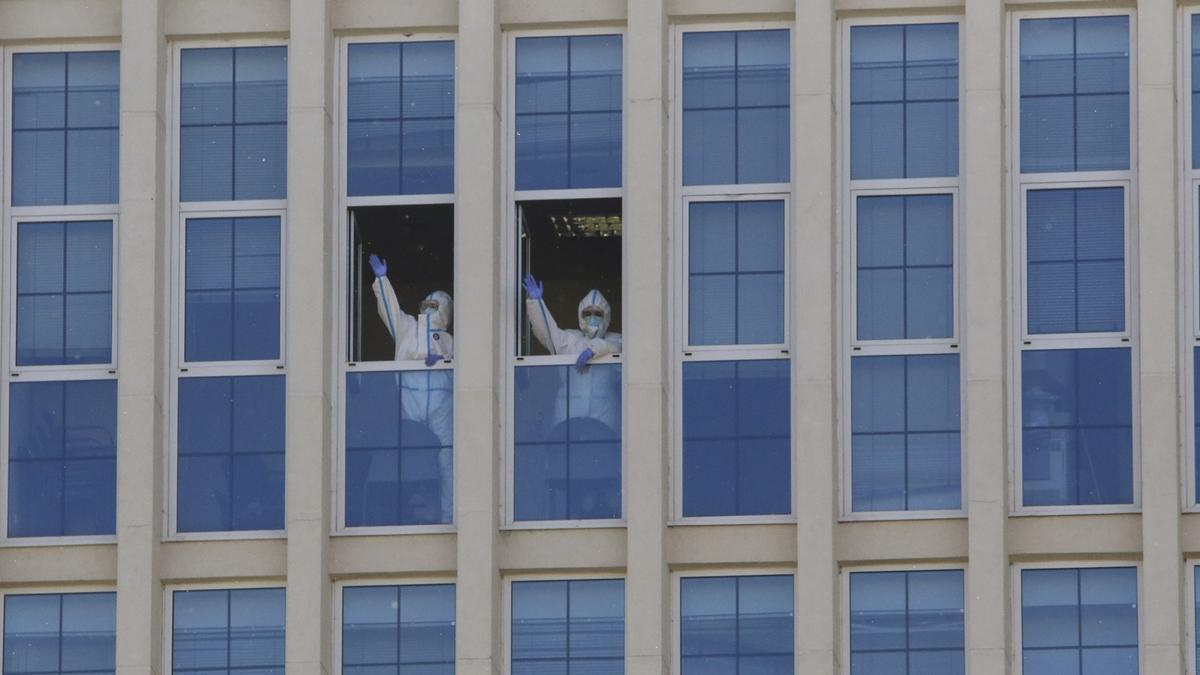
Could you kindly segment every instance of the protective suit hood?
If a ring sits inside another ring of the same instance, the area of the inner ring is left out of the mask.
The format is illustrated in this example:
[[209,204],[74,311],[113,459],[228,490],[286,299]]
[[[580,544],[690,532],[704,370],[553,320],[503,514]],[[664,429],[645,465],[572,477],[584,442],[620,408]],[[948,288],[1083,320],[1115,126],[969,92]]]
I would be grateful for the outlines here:
[[450,331],[453,314],[453,304],[451,296],[445,291],[438,290],[430,293],[426,296],[426,300],[436,300],[438,304],[438,309],[432,314],[428,316],[428,323],[429,327],[435,330],[446,331]]
[[[579,327],[582,333],[589,338],[602,338],[607,333],[611,320],[611,307],[602,293],[597,289],[591,289],[580,301],[577,310],[577,315]],[[591,307],[600,309],[602,313],[602,321],[594,335],[584,316],[584,310]]]

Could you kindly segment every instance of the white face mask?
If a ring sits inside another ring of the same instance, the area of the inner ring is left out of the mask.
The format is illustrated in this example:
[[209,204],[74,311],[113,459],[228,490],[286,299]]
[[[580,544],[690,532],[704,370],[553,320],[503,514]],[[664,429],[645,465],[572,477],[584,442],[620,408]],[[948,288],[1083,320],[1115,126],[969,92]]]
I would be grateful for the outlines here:
[[603,318],[598,316],[587,316],[584,320],[587,327],[587,333],[588,337],[595,337],[599,332],[603,325]]

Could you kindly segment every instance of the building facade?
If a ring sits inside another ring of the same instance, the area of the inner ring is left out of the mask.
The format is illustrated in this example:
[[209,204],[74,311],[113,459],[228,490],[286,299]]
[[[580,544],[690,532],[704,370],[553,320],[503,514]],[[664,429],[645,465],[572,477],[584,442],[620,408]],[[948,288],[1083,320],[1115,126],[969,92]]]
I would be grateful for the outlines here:
[[1189,3],[713,0],[0,0],[0,585],[4,675],[538,673],[1117,674],[1197,673],[1200,600],[1200,376],[1200,6]]

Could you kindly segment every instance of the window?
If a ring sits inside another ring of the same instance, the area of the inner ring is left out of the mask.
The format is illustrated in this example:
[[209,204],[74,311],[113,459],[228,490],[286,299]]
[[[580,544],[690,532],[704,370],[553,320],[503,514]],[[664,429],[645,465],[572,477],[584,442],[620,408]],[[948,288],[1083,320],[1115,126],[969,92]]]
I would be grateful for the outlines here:
[[113,272],[113,229],[111,221],[76,221],[62,222],[34,221],[17,224],[16,365],[21,366],[108,364],[112,362],[113,331],[112,302]]
[[367,586],[344,587],[342,597],[342,675],[407,675],[414,672],[429,675],[452,675],[455,671],[455,586],[448,584],[438,585]]
[[454,42],[446,39],[356,41],[345,43],[348,76],[344,92],[347,116],[343,131],[347,149],[343,203],[346,207],[340,241],[344,253],[340,403],[344,406],[344,432],[339,459],[338,528],[446,527],[454,521],[453,389],[454,329]]
[[171,648],[171,672],[175,675],[203,675],[213,671],[270,673],[276,675],[284,671],[285,655],[285,591],[281,588],[241,588],[205,590],[177,590],[172,593]]
[[1133,335],[1129,318],[1135,310],[1129,290],[1129,195],[1132,188],[1129,141],[1130,107],[1130,18],[1124,15],[1055,18],[1018,19],[1020,116],[1018,203],[1020,247],[1013,276],[1020,280],[1019,344],[1020,444],[1015,460],[1020,474],[1018,508],[1105,507],[1136,505],[1133,378]]
[[688,186],[763,183],[785,183],[789,181],[790,143],[789,87],[790,35],[788,30],[749,30],[745,31],[690,31],[682,34],[682,184]]
[[623,38],[619,34],[584,33],[566,35],[541,33],[514,37],[511,45],[513,82],[512,145],[513,225],[508,231],[514,256],[509,265],[514,295],[512,413],[508,520],[524,523],[618,519],[622,516],[621,436],[622,344],[622,176]]
[[1023,675],[1057,675],[1061,673],[1077,673],[1081,675],[1138,675],[1138,609],[1137,570],[1131,567],[1095,567],[1072,569],[1023,569],[1020,573],[1021,613],[1021,654]]
[[925,570],[906,572],[856,572],[850,574],[850,672],[854,675],[962,675],[965,671],[964,574],[958,570]]
[[12,207],[94,204],[116,204],[118,188],[119,53],[114,51],[15,53],[12,58],[12,113],[11,203]]
[[1022,173],[1075,172],[1130,169],[1130,103],[1129,18],[1122,15],[1026,19],[1020,20],[1020,169]]
[[710,673],[769,673],[773,675],[792,675],[794,664],[794,647],[793,578],[789,575],[766,576],[683,577],[680,584],[680,666],[682,675],[704,675]]
[[962,511],[961,406],[956,271],[959,132],[958,123],[958,23],[947,22],[897,24],[857,23],[848,26],[849,93],[849,231],[846,323],[849,391],[843,436],[850,441],[843,460],[849,485],[843,491],[843,512],[856,518],[891,512],[935,514]]
[[850,86],[851,180],[958,176],[958,26],[954,23],[897,25],[855,25],[850,28]]
[[540,190],[620,187],[622,162],[622,35],[571,35],[567,36],[523,37],[516,39],[515,115],[516,133],[516,190]]
[[347,126],[347,195],[352,196],[440,194],[453,194],[454,74],[454,45],[452,41],[356,43],[348,45]]
[[786,514],[791,512],[790,465],[790,413],[789,362],[783,359],[754,360],[692,361],[683,363],[683,517]]
[[242,376],[238,377],[182,377],[179,382],[178,511],[177,530],[181,532],[259,530],[282,530],[284,526],[284,376]]
[[608,675],[621,675],[624,671],[624,581],[619,579],[607,580],[517,581],[512,582],[511,655],[510,671],[512,675],[539,675],[543,673],[592,673]]
[[179,156],[179,202],[281,199],[286,196],[287,130],[287,47],[265,47],[189,48],[180,51]]
[[279,215],[241,217],[183,217],[182,347],[177,370],[174,532],[278,531],[284,528],[284,481],[285,375],[280,374],[282,309],[281,294],[281,219]]
[[230,532],[278,533],[284,529],[286,353],[283,336],[286,222],[287,100],[287,48],[283,46],[237,46],[206,48],[182,47],[178,53],[178,190],[174,204],[177,226],[175,265],[172,425],[170,532],[175,535],[221,536]]
[[674,511],[680,518],[775,517],[792,514],[790,368],[788,357],[788,189],[790,153],[790,32],[785,29],[759,30],[688,30],[680,32],[681,74],[678,94],[681,129],[677,182],[682,228],[675,251],[681,295],[675,303],[679,364],[677,374],[682,405],[679,417]]
[[62,675],[85,672],[100,675],[115,673],[116,594],[111,592],[44,594],[12,594],[4,597],[4,673],[14,675]]
[[115,319],[119,94],[119,56],[117,51],[21,51],[11,55],[11,150],[8,164],[0,169],[10,183],[4,228],[7,254],[4,264],[15,283],[4,285],[11,337],[0,379],[5,389],[1,442],[8,483],[5,535],[8,539],[108,535],[115,534],[117,432]]

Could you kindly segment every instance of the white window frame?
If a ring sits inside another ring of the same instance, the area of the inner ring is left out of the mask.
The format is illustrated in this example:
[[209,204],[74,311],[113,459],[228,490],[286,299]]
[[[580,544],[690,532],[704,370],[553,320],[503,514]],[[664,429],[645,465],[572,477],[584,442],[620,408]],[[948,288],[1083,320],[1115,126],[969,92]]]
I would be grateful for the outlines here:
[[[167,473],[163,496],[167,522],[163,540],[235,540],[286,537],[285,529],[276,530],[183,532],[177,530],[179,400],[178,391],[180,380],[192,377],[286,375],[287,247],[287,198],[275,199],[180,202],[181,123],[182,51],[192,49],[264,47],[283,47],[291,51],[288,39],[257,39],[189,40],[171,42],[169,52],[171,57],[167,111],[170,127],[170,146],[165,165],[170,189],[171,219],[168,240],[171,267],[169,280],[170,298],[169,325],[171,366],[167,377],[169,438],[165,445]],[[269,217],[279,218],[280,256],[280,275],[279,358],[266,360],[191,362],[185,359],[185,320],[186,226],[190,219]]]
[[[514,282],[501,284],[501,302],[503,366],[500,397],[505,409],[501,422],[504,460],[503,518],[500,525],[501,530],[534,530],[624,527],[628,499],[627,454],[628,437],[623,420],[621,427],[621,467],[620,516],[616,518],[573,520],[515,521],[515,368],[532,366],[573,365],[577,355],[526,356],[517,354],[518,345],[516,335],[519,327],[515,309],[525,298],[517,278],[520,263],[517,243],[520,230],[519,213],[522,202],[546,200],[620,199],[622,203],[621,306],[626,308],[629,295],[625,270],[627,266],[627,241],[624,234],[625,180],[624,169],[628,136],[627,111],[624,104],[628,93],[628,62],[627,31],[623,26],[607,25],[581,28],[505,30],[504,41],[504,108],[501,144],[504,160],[502,175],[505,219],[502,225],[500,279]],[[521,38],[538,37],[572,37],[593,35],[619,35],[622,43],[622,186],[614,188],[531,190],[515,190],[516,156],[515,145],[516,123],[516,41]],[[591,365],[616,364],[622,368],[621,411],[625,412],[625,384],[621,353],[615,353],[590,360]]]
[[[371,577],[340,581],[334,583],[331,615],[333,675],[343,675],[343,650],[344,592],[347,588],[370,587],[394,587],[444,585],[454,588],[457,607],[457,585],[455,576],[432,576],[397,577],[395,576]],[[456,645],[458,640],[457,623],[455,619],[455,639]]]
[[[7,267],[0,276],[5,287],[0,299],[0,364],[0,446],[0,484],[7,486],[9,466],[9,388],[13,382],[27,382],[117,380],[119,363],[117,321],[119,314],[119,203],[106,204],[15,207],[11,205],[12,63],[14,54],[120,51],[120,43],[107,41],[94,43],[33,45],[0,50],[4,62],[0,72],[0,87],[3,91],[0,132],[0,227],[0,261]],[[17,230],[20,223],[110,221],[112,226],[111,341],[111,359],[109,363],[72,365],[16,366],[16,328]],[[7,533],[9,496],[6,490],[0,498],[0,548],[12,546],[79,545],[116,542],[116,534],[9,538]]]
[[1022,571],[1032,569],[1070,570],[1075,569],[1115,568],[1134,568],[1136,577],[1136,586],[1138,610],[1138,659],[1140,668],[1145,657],[1145,650],[1143,646],[1144,630],[1144,602],[1142,565],[1140,560],[1115,558],[1107,560],[1093,560],[1070,559],[1017,563],[1011,564],[1011,603],[1012,627],[1011,642],[1013,675],[1023,675],[1022,616],[1023,612],[1022,595]]
[[[429,367],[419,360],[349,361],[349,320],[350,227],[352,210],[360,207],[449,205],[455,208],[455,194],[388,195],[352,197],[348,195],[348,114],[349,46],[359,44],[400,43],[448,41],[457,44],[457,33],[425,32],[402,34],[393,32],[338,38],[335,53],[335,68],[339,78],[334,143],[337,166],[334,173],[338,198],[337,247],[333,262],[336,279],[333,305],[336,309],[336,352],[333,356],[337,407],[335,413],[334,445],[336,452],[332,497],[333,536],[365,536],[397,534],[453,533],[457,522],[433,524],[370,526],[346,526],[346,493],[346,377],[350,373],[453,370],[453,358],[444,359]],[[456,66],[454,88],[456,100],[459,92]],[[456,473],[459,465],[456,449],[452,447]],[[455,114],[455,127],[459,123]]]
[[1195,582],[1197,569],[1200,565],[1200,559],[1184,559],[1184,568],[1186,576],[1184,586],[1186,595],[1184,599],[1186,653],[1185,662],[1186,674],[1195,675],[1200,664],[1196,661],[1197,649],[1197,627],[1196,622],[1197,598],[1196,594],[1200,589]]
[[[161,622],[163,631],[162,654],[162,674],[173,675],[173,617],[174,595],[175,591],[238,590],[269,589],[283,590],[286,598],[287,583],[285,579],[268,578],[263,580],[233,580],[193,583],[165,584],[162,588],[163,617]],[[285,617],[284,635],[286,640],[288,630]]]
[[[795,225],[792,221],[793,182],[704,185],[683,185],[683,43],[685,34],[700,33],[786,30],[789,35],[789,89],[795,88],[790,76],[797,63],[794,24],[786,21],[754,21],[674,25],[671,31],[671,62],[668,77],[669,109],[675,120],[669,138],[672,222],[669,226],[674,242],[669,249],[668,268],[668,296],[673,306],[668,321],[672,347],[670,384],[671,400],[670,444],[672,495],[668,526],[791,523],[796,522],[795,507],[796,486],[793,475],[789,476],[788,513],[755,515],[684,516],[683,369],[686,362],[781,360],[791,362],[793,302],[791,283],[794,275],[791,255]],[[746,201],[782,201],[784,208],[784,340],[777,344],[689,345],[688,317],[690,204],[699,202],[733,203]],[[789,178],[794,180],[796,131],[794,125],[795,92],[791,91],[788,99],[789,119]],[[789,406],[789,471],[792,475],[797,460],[795,431],[797,422],[794,406]],[[788,380],[790,396],[795,399],[795,382],[789,366]]]
[[[1193,71],[1191,54],[1193,47],[1191,23],[1200,13],[1195,7],[1181,7],[1179,11],[1182,47],[1178,69],[1186,95],[1180,96],[1182,109],[1179,121],[1178,137],[1184,148],[1179,157],[1179,175],[1184,176],[1178,216],[1184,230],[1180,239],[1185,254],[1181,256],[1181,282],[1185,286],[1180,294],[1182,326],[1180,342],[1183,353],[1178,362],[1183,365],[1179,380],[1181,399],[1184,403],[1182,437],[1184,450],[1180,465],[1182,473],[1181,508],[1184,513],[1200,513],[1200,487],[1194,479],[1197,467],[1196,406],[1199,402],[1194,394],[1196,360],[1194,354],[1200,346],[1200,311],[1196,306],[1200,299],[1200,231],[1200,168],[1193,169],[1192,136],[1192,116],[1200,113],[1191,104],[1191,97]],[[1194,663],[1190,672],[1196,672]],[[1190,659],[1194,660],[1195,648]]]
[[[1137,189],[1138,145],[1136,141],[1137,119],[1137,14],[1124,8],[1081,10],[1073,9],[1014,11],[1008,23],[1009,55],[1006,85],[1009,102],[1007,120],[1011,130],[1007,137],[1009,162],[1008,193],[1010,211],[1009,244],[1010,250],[1009,337],[1013,346],[1008,350],[1010,447],[1010,516],[1127,513],[1139,512],[1141,507],[1140,426],[1140,361],[1135,320],[1138,315],[1137,260]],[[1023,506],[1022,427],[1022,354],[1027,351],[1083,349],[1088,348],[1124,348],[1130,351],[1132,443],[1132,504]],[[1027,173],[1020,173],[1020,22],[1025,19],[1086,18],[1124,15],[1129,21],[1129,169],[1121,170]],[[1108,333],[1028,334],[1027,315],[1025,234],[1027,225],[1026,197],[1030,190],[1076,189],[1091,187],[1122,187],[1125,201],[1124,226],[1125,250],[1125,331]]]
[[965,563],[940,564],[936,563],[918,563],[899,565],[889,565],[872,563],[859,566],[852,565],[842,567],[839,573],[841,616],[841,666],[839,672],[843,675],[851,675],[851,595],[850,576],[856,573],[900,573],[934,571],[940,572],[959,571],[963,576],[964,654],[964,665],[970,650],[965,643],[967,617],[970,612],[971,595],[968,591],[968,580],[969,570]]
[[540,572],[526,574],[506,575],[502,581],[502,630],[501,634],[503,658],[502,675],[512,675],[512,630],[513,582],[565,581],[621,581],[623,585],[625,610],[622,619],[624,625],[628,625],[629,608],[628,579],[623,570],[610,574],[599,572],[566,572],[555,574]]
[[[965,404],[966,380],[960,349],[963,323],[962,278],[962,175],[965,165],[965,145],[962,134],[965,87],[962,69],[965,36],[962,15],[943,14],[939,15],[912,15],[845,19],[841,27],[839,101],[844,112],[838,131],[841,194],[843,201],[842,251],[838,310],[841,318],[837,375],[841,388],[839,434],[840,507],[839,522],[891,520],[965,518],[967,504],[966,447],[962,421]],[[960,506],[956,509],[941,509],[858,511],[853,510],[851,390],[851,363],[854,358],[876,356],[913,356],[917,355],[955,355],[959,357],[959,400]],[[958,30],[958,172],[955,176],[923,178],[850,179],[851,127],[849,122],[851,71],[851,31],[857,26],[908,26],[955,23]],[[951,199],[951,293],[951,336],[944,338],[889,339],[861,340],[857,338],[857,220],[859,197],[906,196],[912,195],[948,195]]]
[[750,577],[773,576],[791,576],[793,583],[793,592],[792,596],[793,636],[792,654],[794,659],[798,649],[796,641],[795,621],[799,611],[796,600],[797,568],[793,566],[783,566],[758,565],[749,567],[732,567],[728,566],[691,570],[675,570],[670,573],[670,628],[672,642],[670,651],[672,664],[670,673],[682,673],[681,637],[682,631],[682,580],[686,578],[719,577]]

